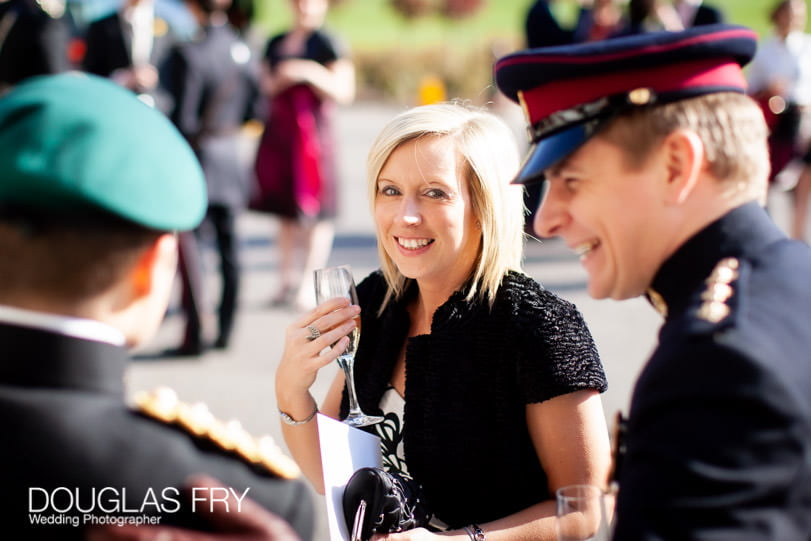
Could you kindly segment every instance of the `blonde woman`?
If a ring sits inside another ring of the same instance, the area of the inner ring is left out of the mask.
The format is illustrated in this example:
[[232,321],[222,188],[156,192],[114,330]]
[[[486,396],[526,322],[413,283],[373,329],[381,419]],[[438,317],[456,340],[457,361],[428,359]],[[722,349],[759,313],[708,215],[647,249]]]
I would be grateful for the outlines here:
[[[357,324],[351,319],[359,314],[363,329],[356,357],[355,376],[360,405],[365,412],[385,416],[385,421],[368,429],[381,436],[384,467],[419,481],[445,539],[470,539],[480,530],[487,540],[554,538],[554,491],[561,486],[576,483],[604,484],[609,464],[608,438],[599,393],[606,388],[605,376],[590,334],[577,308],[544,289],[520,270],[523,246],[522,190],[510,184],[518,169],[517,147],[507,125],[487,112],[451,103],[414,108],[399,115],[378,136],[368,157],[369,189],[382,267],[358,284],[359,307],[336,300],[325,302],[290,326],[275,383],[279,409],[297,421],[308,419],[316,410],[340,420],[348,410],[344,376],[339,373],[322,403],[317,405],[309,390],[319,369],[333,362],[348,344],[345,336]],[[316,489],[323,491],[316,424],[308,422],[282,426],[289,448]],[[437,534],[422,528],[387,536],[385,540],[430,539]],[[318,328],[322,337],[310,342],[308,326]],[[325,346],[335,343],[330,352],[318,354]]]

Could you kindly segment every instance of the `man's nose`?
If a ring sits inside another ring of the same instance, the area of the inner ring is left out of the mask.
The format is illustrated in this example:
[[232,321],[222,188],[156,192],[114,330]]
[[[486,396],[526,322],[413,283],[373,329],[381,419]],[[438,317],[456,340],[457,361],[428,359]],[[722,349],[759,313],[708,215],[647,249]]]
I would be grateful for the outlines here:
[[552,182],[546,181],[546,186],[540,200],[538,209],[534,217],[533,228],[537,236],[544,238],[549,238],[558,236],[567,216],[561,195]]

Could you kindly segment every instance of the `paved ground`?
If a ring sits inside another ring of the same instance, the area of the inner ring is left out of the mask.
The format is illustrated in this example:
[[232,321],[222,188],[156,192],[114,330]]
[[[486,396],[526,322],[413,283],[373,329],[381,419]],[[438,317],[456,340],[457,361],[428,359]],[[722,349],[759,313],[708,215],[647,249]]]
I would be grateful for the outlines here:
[[[211,352],[199,358],[181,360],[162,358],[158,352],[178,344],[182,322],[173,306],[156,340],[140,351],[128,374],[127,387],[130,392],[166,385],[175,389],[184,401],[204,401],[215,415],[223,419],[237,418],[253,434],[270,434],[281,442],[279,418],[276,412],[273,380],[275,367],[282,350],[284,330],[297,315],[293,312],[269,307],[269,300],[276,287],[276,266],[274,256],[275,222],[269,217],[248,212],[238,223],[243,237],[244,279],[240,311],[232,347],[227,352]],[[608,375],[609,389],[603,396],[604,408],[610,423],[616,411],[627,409],[631,389],[641,366],[654,345],[660,318],[646,302],[640,299],[621,302],[591,300],[585,290],[585,274],[572,254],[559,241],[531,242],[527,246],[526,271],[550,289],[573,302],[580,308],[594,336]],[[375,135],[387,120],[403,108],[369,104],[359,104],[340,110],[338,130],[341,135],[340,162],[343,180],[342,211],[337,224],[337,236],[331,262],[352,265],[357,279],[377,268],[377,257],[365,191],[365,154]],[[313,389],[319,399],[337,367],[324,370]],[[211,296],[215,297],[218,286],[214,260],[209,256]],[[785,217],[784,197],[775,199],[776,217]],[[321,522],[317,539],[328,539]]]

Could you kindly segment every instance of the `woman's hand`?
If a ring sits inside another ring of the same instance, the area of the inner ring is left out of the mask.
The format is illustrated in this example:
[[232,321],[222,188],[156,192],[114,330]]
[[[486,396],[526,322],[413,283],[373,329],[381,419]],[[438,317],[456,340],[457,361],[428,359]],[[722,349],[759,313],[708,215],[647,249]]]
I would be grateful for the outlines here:
[[[286,330],[285,346],[276,374],[276,394],[279,407],[285,411],[289,411],[284,407],[297,403],[296,399],[307,395],[317,376],[318,370],[336,360],[338,356],[344,352],[349,343],[347,336],[357,325],[355,318],[360,314],[360,306],[350,304],[347,298],[335,298],[324,302],[291,324]],[[288,413],[295,414],[295,408]]]

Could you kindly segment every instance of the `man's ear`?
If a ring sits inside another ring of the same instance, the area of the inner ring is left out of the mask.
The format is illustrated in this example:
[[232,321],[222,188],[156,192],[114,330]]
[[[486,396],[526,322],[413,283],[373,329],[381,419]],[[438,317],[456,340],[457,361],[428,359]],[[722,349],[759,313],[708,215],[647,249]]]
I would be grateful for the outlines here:
[[173,276],[176,268],[177,260],[177,240],[174,234],[168,233],[160,236],[147,248],[141,253],[131,275],[134,295],[141,298],[149,294],[155,285],[155,281],[162,275],[169,273]]
[[692,193],[699,179],[705,160],[704,144],[698,135],[694,131],[680,129],[670,133],[665,139],[662,146],[666,161],[667,189],[667,202],[675,204],[682,204]]

